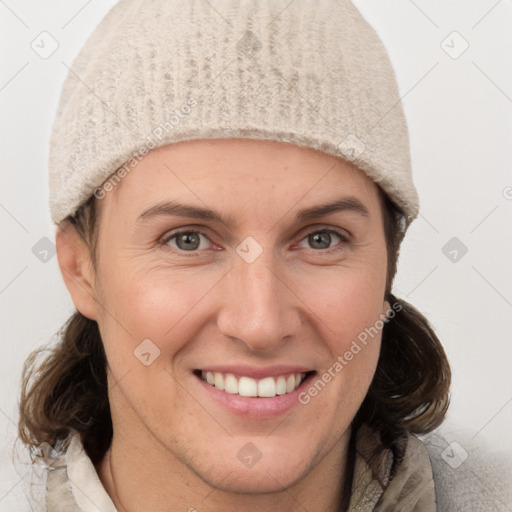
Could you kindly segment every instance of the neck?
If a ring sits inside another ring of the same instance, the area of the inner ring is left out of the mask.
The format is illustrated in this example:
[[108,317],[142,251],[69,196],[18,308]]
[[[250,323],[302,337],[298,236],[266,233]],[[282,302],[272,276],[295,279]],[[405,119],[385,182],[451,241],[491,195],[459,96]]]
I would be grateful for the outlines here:
[[99,477],[105,489],[119,512],[131,512],[144,509],[156,512],[195,511],[207,508],[211,512],[241,509],[247,512],[254,512],[263,510],[285,512],[299,509],[323,512],[337,512],[347,510],[350,494],[353,460],[353,444],[348,433],[333,446],[326,457],[308,472],[303,478],[287,488],[283,488],[278,492],[259,494],[255,492],[244,494],[230,492],[229,488],[213,487],[203,480],[158,443],[149,444],[132,441],[123,436],[114,436],[110,447],[96,468]]

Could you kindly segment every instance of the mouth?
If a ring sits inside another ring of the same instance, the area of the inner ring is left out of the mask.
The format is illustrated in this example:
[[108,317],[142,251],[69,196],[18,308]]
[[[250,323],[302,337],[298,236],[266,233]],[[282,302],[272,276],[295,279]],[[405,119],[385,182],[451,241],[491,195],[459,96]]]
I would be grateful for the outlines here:
[[310,371],[298,373],[284,373],[279,375],[265,376],[261,378],[254,378],[243,375],[238,375],[227,372],[219,372],[196,369],[192,373],[204,382],[217,390],[230,395],[237,395],[242,397],[263,398],[272,398],[293,393],[315,374],[317,371]]

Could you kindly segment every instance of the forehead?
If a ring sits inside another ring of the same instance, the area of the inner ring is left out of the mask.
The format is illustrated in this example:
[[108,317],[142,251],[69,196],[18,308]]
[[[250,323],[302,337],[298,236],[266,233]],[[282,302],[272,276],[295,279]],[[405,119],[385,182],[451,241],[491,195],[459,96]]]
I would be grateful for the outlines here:
[[224,203],[247,210],[276,210],[280,205],[289,209],[292,203],[300,201],[303,205],[335,198],[341,194],[359,197],[372,203],[377,197],[377,186],[364,172],[345,160],[313,149],[281,142],[249,139],[215,139],[186,141],[163,146],[151,151],[107,194],[100,207],[109,210],[142,210],[151,202],[167,200],[186,200],[193,203],[213,203],[220,209]]

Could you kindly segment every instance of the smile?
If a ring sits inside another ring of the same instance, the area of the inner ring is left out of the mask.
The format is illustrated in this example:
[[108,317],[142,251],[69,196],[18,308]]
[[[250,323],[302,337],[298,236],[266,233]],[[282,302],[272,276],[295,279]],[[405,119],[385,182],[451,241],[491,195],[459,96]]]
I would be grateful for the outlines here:
[[276,376],[271,376],[259,379],[255,379],[247,376],[236,376],[231,373],[224,373],[198,370],[196,373],[201,379],[217,389],[225,392],[229,394],[236,394],[246,397],[262,397],[269,398],[293,392],[297,389],[310,372],[304,373],[295,373]]

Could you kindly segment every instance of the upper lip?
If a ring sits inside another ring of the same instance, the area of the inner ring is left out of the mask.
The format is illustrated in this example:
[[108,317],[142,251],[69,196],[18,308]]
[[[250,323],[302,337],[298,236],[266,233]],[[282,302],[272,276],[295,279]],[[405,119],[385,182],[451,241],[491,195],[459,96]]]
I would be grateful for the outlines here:
[[230,373],[236,376],[245,376],[257,379],[271,376],[273,377],[295,373],[305,373],[313,371],[312,369],[305,366],[297,365],[276,365],[265,367],[258,367],[246,365],[208,365],[197,369],[207,372]]

